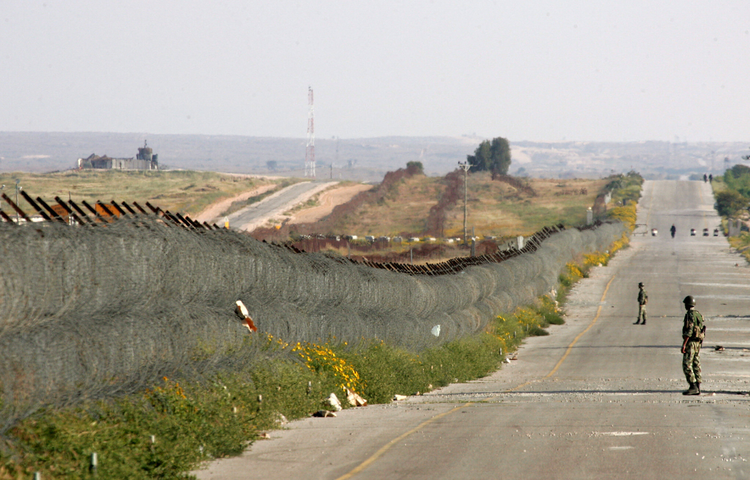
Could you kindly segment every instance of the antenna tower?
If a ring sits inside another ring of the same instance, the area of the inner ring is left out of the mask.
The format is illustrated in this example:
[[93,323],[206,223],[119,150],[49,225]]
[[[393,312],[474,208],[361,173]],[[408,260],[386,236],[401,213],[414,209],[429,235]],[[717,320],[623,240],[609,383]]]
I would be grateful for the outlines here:
[[307,141],[305,159],[305,176],[316,177],[315,168],[315,158],[314,135],[314,116],[313,95],[313,91],[312,87],[309,87],[308,92],[308,104],[309,108],[308,113]]

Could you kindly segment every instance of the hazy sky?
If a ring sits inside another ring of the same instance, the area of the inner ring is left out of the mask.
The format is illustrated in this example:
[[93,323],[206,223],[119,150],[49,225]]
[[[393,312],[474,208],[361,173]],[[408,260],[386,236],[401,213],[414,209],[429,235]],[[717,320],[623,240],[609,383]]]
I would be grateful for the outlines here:
[[427,1],[248,1],[0,0],[0,131],[80,131],[217,134],[288,137],[306,137],[308,85],[314,87],[316,138],[477,134],[485,137],[504,136],[513,141],[750,140],[750,1],[631,0]]

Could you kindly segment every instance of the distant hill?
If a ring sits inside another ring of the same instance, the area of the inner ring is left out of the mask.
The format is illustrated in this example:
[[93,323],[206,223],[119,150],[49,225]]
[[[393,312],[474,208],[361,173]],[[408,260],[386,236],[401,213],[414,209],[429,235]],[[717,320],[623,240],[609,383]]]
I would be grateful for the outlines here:
[[675,179],[693,174],[720,173],[735,164],[744,162],[742,156],[750,152],[748,146],[750,142],[720,142],[678,143],[650,141],[646,142],[566,142],[552,143],[530,142],[511,142],[513,162],[511,174],[523,173],[537,177],[549,176],[549,171],[562,178],[588,177],[594,174],[599,176],[636,170],[648,178],[670,178]]
[[[169,168],[217,171],[221,172],[304,176],[305,139],[198,135],[166,135],[135,133],[70,133],[0,132],[0,171],[48,172],[74,168],[79,157],[87,157],[93,153],[121,158],[133,157],[145,139],[159,157],[160,165]],[[742,162],[741,156],[750,153],[749,143],[725,143],[717,142],[695,143],[646,142],[611,143],[603,142],[565,142],[549,143],[510,140],[513,160],[510,173],[540,177],[596,177],[635,169],[650,178],[676,178],[694,173],[721,173],[725,167]],[[458,160],[465,160],[483,139],[471,137],[381,137],[360,139],[316,139],[317,177],[375,182],[380,181],[385,173],[403,167],[410,161],[422,161],[427,175],[442,175],[456,168]]]

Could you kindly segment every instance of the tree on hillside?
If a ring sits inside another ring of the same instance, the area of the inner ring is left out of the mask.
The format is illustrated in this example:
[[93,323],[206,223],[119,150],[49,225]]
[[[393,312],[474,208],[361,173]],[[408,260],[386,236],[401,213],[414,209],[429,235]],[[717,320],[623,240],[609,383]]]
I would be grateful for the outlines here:
[[477,147],[473,155],[467,155],[467,161],[470,166],[469,172],[490,171],[491,153],[491,145],[489,141],[485,140]]
[[471,165],[470,172],[484,171],[488,171],[502,175],[506,175],[511,164],[511,157],[509,144],[508,140],[502,137],[497,137],[491,141],[485,140],[478,146],[473,155],[467,155],[467,161]]
[[410,161],[406,163],[407,170],[411,175],[415,174],[423,174],[424,172],[424,168],[422,162],[418,161]]

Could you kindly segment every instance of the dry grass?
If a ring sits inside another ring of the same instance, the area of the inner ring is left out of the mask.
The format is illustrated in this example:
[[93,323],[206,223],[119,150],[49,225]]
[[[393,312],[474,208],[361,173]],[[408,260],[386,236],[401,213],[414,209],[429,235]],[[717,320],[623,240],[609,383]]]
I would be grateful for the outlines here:
[[[476,235],[495,236],[500,237],[521,234],[530,234],[545,226],[560,223],[571,225],[585,224],[586,209],[593,205],[596,195],[606,183],[606,180],[575,179],[569,180],[545,179],[529,179],[529,184],[536,192],[537,196],[530,196],[503,182],[493,181],[487,172],[469,175],[468,202],[469,207],[468,228],[474,227]],[[444,189],[442,178],[417,175],[400,182],[379,205],[368,205],[338,223],[337,230],[343,233],[353,233],[359,235],[383,235],[410,234],[418,235],[423,231],[430,208],[436,204]],[[463,195],[447,213],[443,237],[461,237],[463,230]],[[586,189],[586,194],[580,195],[581,189]]]
[[[195,216],[211,204],[267,184],[278,183],[279,179],[239,177],[208,172],[184,171],[138,172],[109,171],[69,171],[60,173],[42,174],[22,173],[0,174],[0,184],[6,184],[5,192],[13,199],[16,177],[29,194],[50,201],[56,196],[66,199],[93,201],[148,201],[162,208]],[[476,235],[504,237],[519,234],[529,234],[544,226],[559,223],[584,224],[586,208],[592,205],[597,192],[604,186],[606,180],[578,180],[529,179],[530,186],[538,193],[533,197],[503,182],[493,181],[487,172],[469,175],[469,232],[474,226]],[[445,189],[442,177],[415,176],[398,181],[380,202],[363,206],[357,212],[339,220],[335,226],[335,231],[340,234],[375,235],[411,235],[422,236],[430,210],[438,201]],[[461,237],[463,229],[463,195],[446,213],[443,236]],[[559,195],[564,192],[579,192],[583,188],[587,189],[587,195]],[[3,211],[11,213],[9,207],[3,201]],[[24,209],[30,210],[24,201],[19,200]],[[304,208],[296,214],[304,216]]]
[[[469,214],[467,224],[474,227],[477,234],[499,236],[517,234],[530,234],[547,225],[562,223],[570,225],[584,224],[586,219],[586,209],[593,205],[596,195],[605,184],[605,180],[574,179],[570,180],[544,179],[530,179],[530,185],[538,194],[533,197],[520,192],[507,184],[492,180],[489,174],[482,173],[469,176]],[[461,201],[447,214],[446,235],[454,236],[463,230],[463,202]],[[586,195],[579,194],[582,189],[587,191]]]
[[289,223],[306,223],[315,222],[330,214],[336,206],[348,202],[359,193],[365,191],[370,190],[374,186],[349,181],[345,181],[331,186],[321,192],[314,195],[306,202],[296,206],[283,214],[290,217]]
[[[89,202],[99,200],[106,202],[111,200],[128,202],[137,201],[142,204],[148,201],[162,209],[189,214],[194,216],[214,202],[234,196],[245,191],[279,181],[263,178],[240,177],[209,172],[185,171],[165,171],[149,172],[105,170],[99,171],[72,171],[45,174],[23,173],[8,173],[0,174],[0,184],[6,185],[4,190],[12,200],[15,195],[15,179],[19,179],[24,190],[34,198],[38,196],[47,201],[52,201],[55,196],[76,201],[85,200]],[[31,208],[19,197],[19,202],[24,210],[31,212]],[[4,212],[11,213],[8,205],[2,201]]]
[[382,201],[375,205],[365,205],[357,211],[356,215],[350,215],[338,222],[336,226],[337,231],[344,233],[353,232],[359,235],[396,235],[408,232],[418,234],[423,231],[429,210],[436,202],[443,188],[439,178],[416,175],[399,181]]

